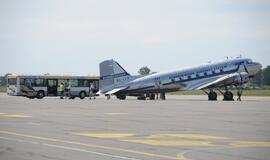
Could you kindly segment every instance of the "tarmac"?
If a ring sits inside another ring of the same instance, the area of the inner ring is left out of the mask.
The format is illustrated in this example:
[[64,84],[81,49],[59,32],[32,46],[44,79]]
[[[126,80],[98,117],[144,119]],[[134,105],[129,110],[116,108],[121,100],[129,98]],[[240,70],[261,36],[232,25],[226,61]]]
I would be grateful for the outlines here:
[[54,98],[34,99],[33,100],[22,97],[7,96],[6,94],[0,94],[0,160],[7,160],[72,160],[76,159],[81,160],[267,160],[270,156],[270,97],[243,97],[243,101],[225,102],[220,100],[212,102],[207,101],[207,96],[168,96],[166,101],[159,100],[155,101],[140,101],[130,97],[126,101],[114,99],[108,100],[104,97],[99,97],[95,100],[86,99],[82,100],[77,98],[74,100]]

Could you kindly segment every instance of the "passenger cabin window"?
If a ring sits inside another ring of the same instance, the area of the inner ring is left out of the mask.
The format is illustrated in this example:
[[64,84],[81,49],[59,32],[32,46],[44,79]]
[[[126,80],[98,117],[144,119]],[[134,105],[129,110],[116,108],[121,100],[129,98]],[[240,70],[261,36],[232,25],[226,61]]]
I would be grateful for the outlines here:
[[192,74],[190,77],[193,79],[196,78],[196,74]]
[[203,77],[204,75],[204,73],[199,73],[198,75],[199,77]]
[[187,80],[188,77],[186,76],[184,76],[180,79]]
[[207,75],[211,75],[212,73],[212,71],[210,69],[207,73]]

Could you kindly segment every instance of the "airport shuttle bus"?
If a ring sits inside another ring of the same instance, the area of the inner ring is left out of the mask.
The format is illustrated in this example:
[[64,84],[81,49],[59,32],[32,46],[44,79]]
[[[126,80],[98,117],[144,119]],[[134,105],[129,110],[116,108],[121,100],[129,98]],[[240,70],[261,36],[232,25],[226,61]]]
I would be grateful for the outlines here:
[[59,96],[61,95],[60,90],[60,85],[61,83],[66,84],[64,85],[70,84],[70,98],[81,97],[79,98],[83,99],[88,96],[89,96],[90,88],[90,84],[92,83],[95,91],[98,91],[99,81],[99,77],[85,76],[53,76],[49,75],[39,76],[14,75],[9,75],[7,78],[7,93],[8,95],[17,96],[24,96],[30,98],[36,98],[40,99],[46,96]]

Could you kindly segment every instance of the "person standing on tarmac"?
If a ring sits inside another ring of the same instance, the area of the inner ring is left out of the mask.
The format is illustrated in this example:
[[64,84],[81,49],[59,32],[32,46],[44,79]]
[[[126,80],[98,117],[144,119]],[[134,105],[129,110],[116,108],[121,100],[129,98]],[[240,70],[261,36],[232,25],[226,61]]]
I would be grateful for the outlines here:
[[60,89],[60,99],[63,99],[64,95],[65,87],[63,83],[61,83],[59,87]]
[[154,99],[158,100],[159,98],[159,93],[161,82],[160,81],[156,81],[155,84],[155,89],[157,90],[156,94],[156,98]]
[[93,96],[93,99],[95,99],[95,95],[94,91],[95,89],[93,83],[90,83],[89,93],[89,97],[90,101]]
[[237,94],[238,96],[237,101],[241,101],[242,90],[238,89]]
[[65,88],[65,98],[69,98],[68,97],[70,98],[71,96],[70,91],[71,93],[70,89],[71,91],[71,86],[70,82],[68,83],[66,83]]

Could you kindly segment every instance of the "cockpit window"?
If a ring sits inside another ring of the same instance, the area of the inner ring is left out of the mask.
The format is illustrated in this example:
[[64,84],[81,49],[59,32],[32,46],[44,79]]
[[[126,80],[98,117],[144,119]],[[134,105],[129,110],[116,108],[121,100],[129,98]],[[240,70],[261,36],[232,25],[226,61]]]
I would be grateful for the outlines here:
[[252,60],[248,60],[247,63],[250,64],[252,63]]

